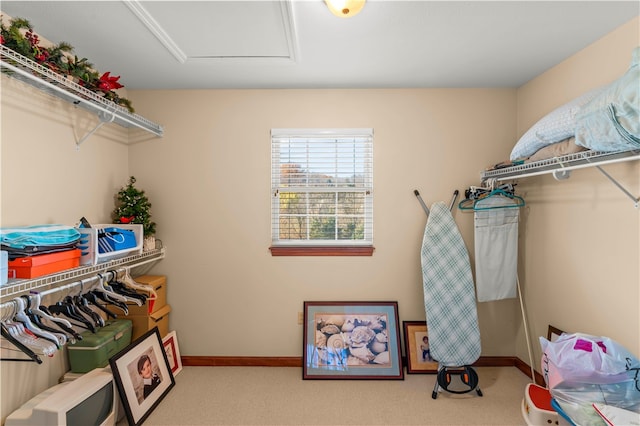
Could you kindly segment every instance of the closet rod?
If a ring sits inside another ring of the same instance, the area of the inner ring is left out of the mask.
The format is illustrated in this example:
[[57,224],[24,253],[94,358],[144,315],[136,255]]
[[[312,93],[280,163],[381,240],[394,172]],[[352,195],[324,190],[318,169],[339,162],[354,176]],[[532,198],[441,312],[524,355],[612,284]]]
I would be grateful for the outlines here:
[[[98,279],[98,274],[95,276],[75,281],[56,287],[45,290],[40,292],[30,291],[30,293],[39,293],[41,297],[64,291],[80,286],[83,287],[88,284],[89,284]],[[119,268],[121,269],[107,271],[102,274],[106,276],[107,281],[110,279],[108,274],[113,274],[113,278],[115,278],[116,274],[126,271],[127,268]],[[11,307],[14,301],[8,301],[0,304],[0,310]]]

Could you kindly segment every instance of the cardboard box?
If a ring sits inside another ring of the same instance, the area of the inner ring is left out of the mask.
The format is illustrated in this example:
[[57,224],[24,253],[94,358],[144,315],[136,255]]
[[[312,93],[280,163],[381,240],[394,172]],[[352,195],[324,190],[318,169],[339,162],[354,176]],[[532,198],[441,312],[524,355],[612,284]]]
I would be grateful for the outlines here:
[[166,276],[162,275],[145,275],[134,278],[137,283],[152,286],[157,295],[157,299],[153,300],[147,300],[146,303],[141,306],[134,304],[128,304],[129,316],[148,315],[157,311],[166,305]]
[[162,308],[150,314],[144,315],[130,315],[123,318],[125,318],[132,321],[133,325],[132,336],[132,340],[134,340],[141,336],[149,330],[157,326],[162,339],[169,333],[169,314],[171,311],[170,305],[164,305]]
[[54,253],[31,256],[21,257],[8,262],[8,266],[9,274],[16,278],[25,278],[27,279],[55,273],[74,268],[79,266],[81,253],[80,249],[73,249]]
[[109,363],[109,359],[130,344],[132,339],[132,321],[125,319],[118,319],[109,322],[95,333],[88,331],[82,333],[83,340],[79,340],[72,344],[70,342],[67,346],[71,371],[74,373],[85,373],[99,367],[106,367]]

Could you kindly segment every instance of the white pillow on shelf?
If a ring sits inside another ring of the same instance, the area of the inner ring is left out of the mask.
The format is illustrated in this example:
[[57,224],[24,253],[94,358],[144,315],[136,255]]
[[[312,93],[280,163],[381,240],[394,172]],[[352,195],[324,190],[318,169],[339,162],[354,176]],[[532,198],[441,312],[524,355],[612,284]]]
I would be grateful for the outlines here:
[[575,135],[576,116],[583,106],[587,104],[603,91],[604,87],[601,87],[590,91],[557,108],[542,118],[527,131],[518,141],[511,152],[510,159],[513,161],[527,158],[545,146],[561,141]]

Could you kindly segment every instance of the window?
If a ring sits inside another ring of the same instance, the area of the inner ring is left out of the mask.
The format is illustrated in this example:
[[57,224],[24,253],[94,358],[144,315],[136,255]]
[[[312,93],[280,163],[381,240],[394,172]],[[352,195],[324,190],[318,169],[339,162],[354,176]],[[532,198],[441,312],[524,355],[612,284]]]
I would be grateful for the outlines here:
[[371,255],[373,238],[373,129],[273,129],[271,134],[272,146],[272,244],[271,251],[273,255]]

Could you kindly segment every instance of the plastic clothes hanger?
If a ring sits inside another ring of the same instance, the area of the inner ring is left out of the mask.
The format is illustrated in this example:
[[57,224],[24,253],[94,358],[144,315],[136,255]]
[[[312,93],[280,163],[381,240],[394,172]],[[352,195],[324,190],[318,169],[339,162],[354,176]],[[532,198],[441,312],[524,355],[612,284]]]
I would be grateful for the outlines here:
[[41,339],[30,331],[26,329],[22,323],[17,323],[8,321],[3,324],[7,329],[10,335],[12,336],[18,341],[29,347],[33,350],[37,350],[48,356],[53,356],[59,348],[55,344],[45,339]]
[[62,333],[60,329],[58,329],[49,326],[43,323],[41,317],[32,313],[28,308],[25,312],[32,322],[34,324],[40,329],[51,333],[59,337],[60,344],[63,345],[68,342],[75,343],[75,338]]
[[76,332],[72,327],[71,323],[65,319],[53,316],[47,307],[40,305],[38,309],[46,314],[45,318],[50,321],[61,329],[65,332],[72,336],[76,340],[81,340],[83,339],[82,335]]
[[84,281],[80,281],[80,290],[78,294],[72,297],[68,297],[67,300],[70,300],[73,305],[78,311],[79,313],[83,314],[91,320],[98,327],[104,327],[105,324],[103,318],[95,311],[89,307],[89,304],[82,294],[84,290]]
[[84,298],[92,305],[104,312],[108,318],[109,317],[115,319],[117,318],[117,315],[113,312],[100,303],[99,304],[98,298],[94,292],[88,292],[83,295]]
[[47,332],[49,332],[55,336],[57,336],[61,346],[65,345],[69,339],[66,334],[60,332],[60,329],[55,329],[45,324],[41,321],[41,317],[34,313],[31,307],[31,301],[29,296],[23,295],[22,298],[25,299],[25,307],[24,311],[34,325],[38,328]]
[[90,308],[87,300],[81,294],[72,298],[74,304],[79,310],[90,318],[94,322],[96,326],[100,327],[104,327],[105,324],[103,318]]
[[146,300],[156,300],[158,297],[156,292],[153,286],[146,284],[142,284],[137,282],[132,278],[130,274],[130,270],[127,268],[123,277],[122,282],[127,286],[133,289],[142,291],[147,293],[150,295]]
[[[72,325],[67,320],[62,318],[56,317],[47,312],[45,307],[41,305],[41,295],[36,292],[32,292],[32,296],[28,296],[30,300],[29,304],[32,305],[30,308],[34,314],[56,323],[59,325],[63,325],[70,329]],[[65,331],[67,331],[64,327],[60,327]]]
[[10,306],[11,310],[2,315],[2,323],[8,336],[13,337],[12,343],[16,341],[29,348],[34,352],[37,351],[49,356],[53,356],[58,349],[58,346],[52,342],[45,339],[40,338],[25,328],[23,323],[15,322],[14,318],[18,312],[19,306],[15,299],[10,301]]
[[58,350],[66,342],[66,338],[58,334],[53,334],[47,331],[41,329],[36,326],[27,315],[25,311],[25,302],[23,298],[18,297],[12,300],[16,305],[15,321],[22,323],[26,329],[34,334],[55,344]]
[[[28,359],[22,358],[1,358],[1,360],[12,361],[25,361],[29,362],[34,361],[40,364],[43,362],[38,355],[21,341],[14,337],[5,323],[13,317],[15,313],[15,304],[11,303],[7,305],[7,310],[3,310],[2,315],[0,318],[0,334],[2,337],[29,357]],[[11,348],[4,348],[9,350]]]
[[79,307],[75,302],[74,297],[68,296],[63,300],[63,304],[66,304],[76,319],[90,326],[89,328],[94,332],[98,331],[97,330],[97,325],[94,320],[90,315],[82,311]]
[[96,298],[101,300],[107,304],[115,306],[123,311],[127,316],[128,312],[128,307],[124,302],[117,300],[112,299],[104,292],[96,290],[92,290],[91,292]]
[[108,285],[104,283],[104,277],[100,274],[98,274],[99,279],[98,284],[95,289],[106,294],[111,298],[125,303],[130,302],[137,304],[138,306],[142,306],[143,303],[140,300],[128,297],[117,293],[112,290]]
[[[519,208],[525,206],[525,200],[521,197],[516,195],[501,188],[493,190],[486,195],[482,195],[477,198],[467,199],[461,201],[457,207],[461,210],[472,210],[474,211],[491,210],[509,208]],[[502,196],[516,201],[518,202],[498,206],[484,207],[477,205],[479,201],[495,196]]]
[[39,364],[42,364],[42,359],[34,352],[28,347],[18,340],[13,337],[7,328],[4,323],[1,323],[0,324],[0,333],[4,338],[15,346],[19,349],[29,357],[29,359],[13,358],[2,358],[2,360],[13,361],[33,361]]
[[89,330],[95,333],[97,331],[95,327],[87,319],[76,312],[70,304],[65,301],[60,301],[55,304],[48,307],[48,309],[51,313],[66,316],[68,320],[73,320],[72,325]]
[[127,297],[139,300],[144,304],[147,298],[148,297],[144,294],[139,293],[133,289],[128,287],[123,282],[117,281],[115,278],[109,282],[109,286],[113,291],[126,297]]

